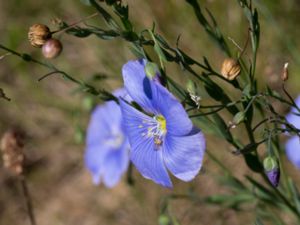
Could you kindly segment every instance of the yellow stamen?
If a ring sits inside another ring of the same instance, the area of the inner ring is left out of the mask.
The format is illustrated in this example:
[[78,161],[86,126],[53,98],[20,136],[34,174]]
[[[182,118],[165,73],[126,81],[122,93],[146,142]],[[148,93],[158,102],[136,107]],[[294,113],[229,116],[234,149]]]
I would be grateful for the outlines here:
[[160,130],[165,134],[167,131],[166,122],[165,118],[161,115],[156,116],[155,118],[159,125]]

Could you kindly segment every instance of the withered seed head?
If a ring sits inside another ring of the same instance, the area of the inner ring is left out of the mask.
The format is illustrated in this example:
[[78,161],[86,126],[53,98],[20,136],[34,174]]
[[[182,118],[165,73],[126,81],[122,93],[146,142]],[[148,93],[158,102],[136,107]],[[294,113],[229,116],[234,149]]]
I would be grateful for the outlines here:
[[56,39],[52,38],[48,40],[47,40],[43,46],[42,49],[42,53],[45,58],[51,59],[57,57],[61,52],[63,48],[63,47],[60,41]]
[[28,35],[28,39],[31,45],[35,47],[39,47],[39,48],[43,46],[46,41],[50,38],[51,38],[51,34],[50,30],[46,25],[40,24],[33,24],[29,29]]
[[6,168],[16,175],[18,175],[22,174],[23,170],[24,159],[23,148],[24,144],[23,143],[23,136],[21,132],[16,130],[10,130],[6,132],[5,132],[1,139],[0,146],[1,152],[2,150],[2,156],[5,169]]
[[226,58],[223,62],[221,69],[221,73],[223,77],[229,80],[234,80],[240,73],[241,69],[240,65],[238,61],[232,58]]
[[281,76],[281,80],[284,81],[288,80],[289,74],[288,67],[289,63],[288,62],[284,64],[283,70]]

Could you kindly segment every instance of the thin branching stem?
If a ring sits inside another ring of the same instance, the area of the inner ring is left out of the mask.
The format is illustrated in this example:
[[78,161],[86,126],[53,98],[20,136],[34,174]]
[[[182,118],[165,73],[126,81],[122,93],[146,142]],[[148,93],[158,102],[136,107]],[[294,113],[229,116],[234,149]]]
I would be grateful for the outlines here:
[[26,179],[22,174],[20,177],[20,181],[22,189],[23,194],[25,201],[27,209],[28,216],[30,220],[31,225],[36,225],[36,220],[34,214],[33,206],[32,204],[32,200],[29,192],[28,187],[26,180]]

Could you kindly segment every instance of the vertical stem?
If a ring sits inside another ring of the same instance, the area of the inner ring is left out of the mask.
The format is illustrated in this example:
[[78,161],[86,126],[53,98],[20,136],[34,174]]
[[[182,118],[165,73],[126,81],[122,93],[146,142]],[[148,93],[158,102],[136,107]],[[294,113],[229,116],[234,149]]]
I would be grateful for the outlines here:
[[32,201],[29,192],[26,180],[24,176],[22,175],[21,174],[20,178],[22,189],[26,205],[27,209],[27,211],[30,221],[31,225],[36,225],[36,222],[33,210]]
[[255,143],[255,139],[252,131],[251,124],[250,125],[248,121],[245,121],[245,125],[246,129],[250,142],[251,143]]
[[131,162],[130,162],[128,167],[127,176],[127,183],[131,186],[135,185],[134,184],[134,180],[132,175],[133,171],[133,166]]

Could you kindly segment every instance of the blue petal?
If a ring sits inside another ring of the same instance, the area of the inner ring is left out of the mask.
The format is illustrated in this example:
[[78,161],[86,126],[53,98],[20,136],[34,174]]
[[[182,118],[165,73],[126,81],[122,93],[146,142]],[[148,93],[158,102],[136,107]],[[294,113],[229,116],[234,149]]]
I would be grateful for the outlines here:
[[88,145],[92,145],[98,143],[105,138],[105,136],[109,135],[109,125],[103,117],[104,114],[105,116],[105,112],[106,110],[104,105],[100,106],[97,106],[93,111],[91,115],[90,121],[87,129],[86,138],[86,144]]
[[145,142],[142,142],[134,148],[132,148],[131,157],[131,159],[133,163],[139,171],[145,178],[153,180],[156,183],[161,185],[165,187],[171,188],[172,184],[169,176],[163,162],[162,151],[160,150],[156,150],[154,144],[153,140],[149,140]]
[[[294,100],[296,105],[300,108],[300,95]],[[292,112],[296,113],[300,113],[299,112],[295,107],[294,109],[293,107]]]
[[290,161],[299,169],[300,169],[300,140],[298,136],[293,136],[287,141],[285,145],[286,151],[287,156]]
[[205,150],[205,139],[202,132],[198,130],[198,132],[194,132],[190,135],[184,136],[180,136],[167,135],[163,148],[163,155],[165,164],[170,172],[175,176],[180,179],[184,181],[189,181],[193,179],[198,173],[202,165],[202,162]]
[[109,149],[102,147],[104,146],[98,145],[95,145],[87,147],[85,152],[84,159],[86,168],[89,170],[93,178],[93,182],[97,185],[100,184],[101,179],[101,175],[103,172],[103,163],[106,155],[109,150]]
[[115,186],[120,180],[122,175],[126,172],[128,166],[129,160],[129,143],[126,141],[120,149],[116,150],[109,151],[107,155],[106,154],[105,159],[103,162],[103,172],[102,170],[103,176],[103,183],[104,183],[106,187],[111,188]]
[[269,171],[266,171],[265,174],[267,175],[268,179],[274,187],[277,187],[279,185],[280,177],[280,172],[279,168],[276,168]]
[[116,90],[113,92],[113,94],[115,97],[124,99],[129,102],[133,101],[132,100],[132,99],[129,95],[126,89],[124,88],[120,88]]
[[121,112],[119,105],[113,101],[109,101],[104,104],[105,105],[98,106],[95,108],[91,115],[91,117],[87,131],[86,138],[86,144],[88,145],[99,144],[102,140],[106,140],[111,134],[111,130],[115,127],[121,127],[121,119],[122,121]]
[[[293,106],[289,114],[286,115],[286,118],[289,123],[293,125],[297,128],[300,129],[300,116],[295,114],[295,113],[299,114],[299,111],[294,107]],[[298,96],[295,100],[296,105],[299,107],[300,107],[300,96]]]
[[171,181],[164,164],[163,161],[162,151],[155,146],[153,138],[147,136],[148,128],[143,121],[147,121],[152,120],[152,118],[140,112],[128,104],[121,100],[120,103],[121,108],[124,118],[124,125],[126,129],[131,147],[131,151],[130,156],[133,163],[141,174],[146,178],[152,180],[156,183],[161,185],[165,187],[172,187]]
[[164,87],[160,85],[153,82],[152,85],[153,100],[152,101],[153,107],[165,117],[167,126],[167,132],[173,135],[180,136],[188,134],[193,129],[193,125],[181,103]]
[[122,120],[122,116],[121,112],[120,107],[115,101],[109,101],[105,103],[105,109],[106,107],[105,113],[106,114],[102,115],[104,121],[109,124],[110,127],[115,126],[113,125],[120,126]]
[[132,99],[136,102],[145,110],[149,112],[153,111],[152,105],[151,102],[152,97],[150,81],[146,76],[144,68],[145,68],[146,60],[136,60],[134,61],[130,61],[123,66],[122,71],[123,78],[124,82],[124,85],[128,93]]
[[287,115],[286,116],[287,121],[298,129],[300,129],[300,116],[296,115],[292,112],[291,112]]

